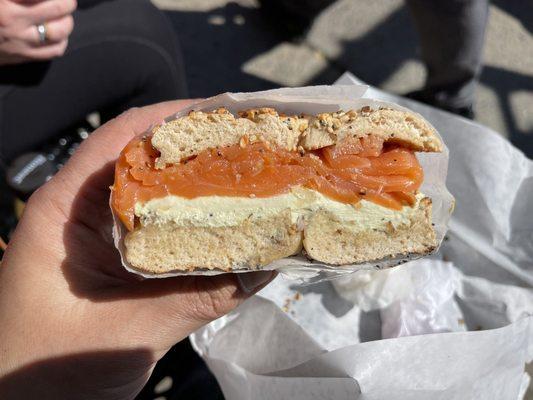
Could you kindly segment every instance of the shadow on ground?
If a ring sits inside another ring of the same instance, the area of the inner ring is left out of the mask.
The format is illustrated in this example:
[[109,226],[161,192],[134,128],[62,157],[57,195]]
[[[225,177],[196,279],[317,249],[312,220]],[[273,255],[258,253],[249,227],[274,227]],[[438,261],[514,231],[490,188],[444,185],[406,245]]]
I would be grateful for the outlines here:
[[242,72],[241,67],[244,62],[268,50],[284,40],[283,36],[277,34],[265,21],[258,10],[244,7],[234,3],[229,3],[225,7],[206,12],[166,12],[181,39],[181,46],[184,54],[190,97],[204,97],[227,91],[248,91],[269,89],[279,86],[273,83]]
[[[533,93],[533,76],[518,73],[495,67],[485,67],[481,77],[481,82],[493,89],[497,97],[498,106],[501,110],[505,125],[508,129],[509,135],[508,139],[517,147],[523,151],[529,158],[533,158],[533,129],[523,130],[517,126],[517,119],[513,112],[511,105],[511,97],[513,93],[522,92],[528,92]],[[531,110],[533,110],[533,105],[530,104]]]
[[[266,52],[284,41],[300,42],[305,40],[305,34],[299,37],[295,36],[282,20],[276,21],[272,17],[272,13],[261,9],[244,7],[236,3],[229,3],[225,6],[206,12],[194,12],[166,11],[181,40],[185,59],[190,95],[194,97],[204,97],[227,91],[254,91],[278,87],[279,84],[248,74],[242,70],[243,64],[257,56]],[[417,58],[418,39],[409,14],[406,8],[400,8],[359,38],[341,43],[342,51],[337,57],[328,59],[328,66],[309,80],[306,84],[329,84],[347,70],[369,84],[379,87],[405,62]],[[504,115],[504,123],[509,133],[509,139],[529,156],[533,158],[533,132],[521,130],[511,108],[510,97],[516,91],[533,91],[533,75],[523,75],[502,69],[486,67],[480,80],[493,90]],[[532,31],[533,17],[528,2],[496,0],[494,4],[519,20],[526,29]]]

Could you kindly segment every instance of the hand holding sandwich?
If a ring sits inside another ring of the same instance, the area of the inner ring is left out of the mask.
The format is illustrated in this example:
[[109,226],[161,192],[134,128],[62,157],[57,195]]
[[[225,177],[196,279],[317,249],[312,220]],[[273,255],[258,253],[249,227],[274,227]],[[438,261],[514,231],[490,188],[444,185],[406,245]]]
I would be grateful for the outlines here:
[[132,398],[141,390],[156,362],[173,345],[204,324],[228,312],[272,279],[272,272],[249,273],[239,280],[236,275],[226,274],[210,277],[191,276],[165,279],[144,280],[123,270],[110,234],[111,216],[108,204],[109,187],[112,183],[115,157],[129,140],[166,116],[187,105],[188,101],[177,101],[131,110],[97,130],[81,147],[64,169],[32,196],[0,267],[0,395],[1,399],[22,398],[105,398],[121,399]]

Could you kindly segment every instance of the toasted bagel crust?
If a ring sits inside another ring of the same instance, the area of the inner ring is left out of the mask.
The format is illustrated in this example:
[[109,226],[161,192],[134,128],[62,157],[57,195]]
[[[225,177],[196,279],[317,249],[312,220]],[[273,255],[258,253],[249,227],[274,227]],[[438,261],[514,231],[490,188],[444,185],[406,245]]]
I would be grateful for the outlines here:
[[240,226],[228,227],[180,227],[170,222],[159,225],[140,226],[125,236],[126,258],[133,267],[144,273],[158,274],[179,271],[191,271],[199,269],[230,271],[241,269],[257,269],[277,259],[283,258],[299,252],[301,249],[303,233],[291,222],[290,211],[285,212],[261,220],[247,221]]
[[326,213],[316,213],[310,220],[305,230],[304,247],[310,258],[337,265],[370,262],[389,257],[407,256],[417,254],[426,254],[432,252],[436,246],[436,240],[435,233],[431,224],[431,201],[428,197],[420,201],[418,212],[411,217],[409,224],[395,229],[393,225],[389,223],[386,230],[368,230],[356,233],[350,232],[343,223],[335,219],[333,215]]
[[236,144],[246,137],[251,142],[260,140],[269,142],[293,152],[300,146],[306,150],[313,150],[332,145],[347,137],[361,138],[370,135],[381,137],[387,142],[395,142],[416,151],[435,152],[442,151],[442,144],[434,128],[417,114],[385,108],[375,110],[365,107],[360,110],[341,111],[333,113],[325,113],[314,116],[285,116],[270,108],[262,108],[243,111],[236,117],[224,108],[211,112],[194,111],[185,116],[155,127],[153,131],[152,144],[161,154],[155,166],[161,168],[168,164],[178,163],[182,160],[196,155],[205,149]]

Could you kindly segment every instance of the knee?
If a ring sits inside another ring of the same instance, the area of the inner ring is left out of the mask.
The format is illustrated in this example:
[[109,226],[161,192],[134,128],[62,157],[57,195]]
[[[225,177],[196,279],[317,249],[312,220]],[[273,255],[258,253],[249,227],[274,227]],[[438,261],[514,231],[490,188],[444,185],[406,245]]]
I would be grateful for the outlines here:
[[121,24],[126,24],[130,35],[135,35],[150,40],[156,41],[163,44],[167,42],[176,35],[168,19],[164,13],[156,7],[148,0],[115,0],[117,7],[121,8]]
[[127,71],[134,65],[136,73],[139,78],[137,83],[149,82],[150,86],[170,87],[168,82],[176,82],[172,84],[181,95],[186,94],[183,61],[175,32],[166,16],[148,0],[116,0],[106,1],[98,0],[96,4],[92,3],[88,6],[80,9],[75,17],[77,27],[71,40],[72,48],[78,48],[89,47],[95,43],[100,43],[99,48],[100,53],[106,52],[106,60],[113,60],[117,70],[121,66]]
[[[77,16],[78,30],[83,37],[91,36],[91,40],[105,39],[112,37],[125,37],[146,43],[151,43],[162,48],[176,60],[180,57],[176,35],[169,21],[162,11],[158,9],[148,0],[112,0],[110,1],[101,1],[79,12]],[[96,27],[94,21],[98,21]]]

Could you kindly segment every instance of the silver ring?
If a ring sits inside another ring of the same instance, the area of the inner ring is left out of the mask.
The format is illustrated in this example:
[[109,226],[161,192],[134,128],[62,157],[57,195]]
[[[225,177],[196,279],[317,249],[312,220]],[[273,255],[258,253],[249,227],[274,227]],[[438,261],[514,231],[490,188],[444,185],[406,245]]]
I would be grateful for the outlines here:
[[39,38],[40,45],[46,43],[47,39],[47,28],[45,24],[43,23],[36,25],[36,26]]

